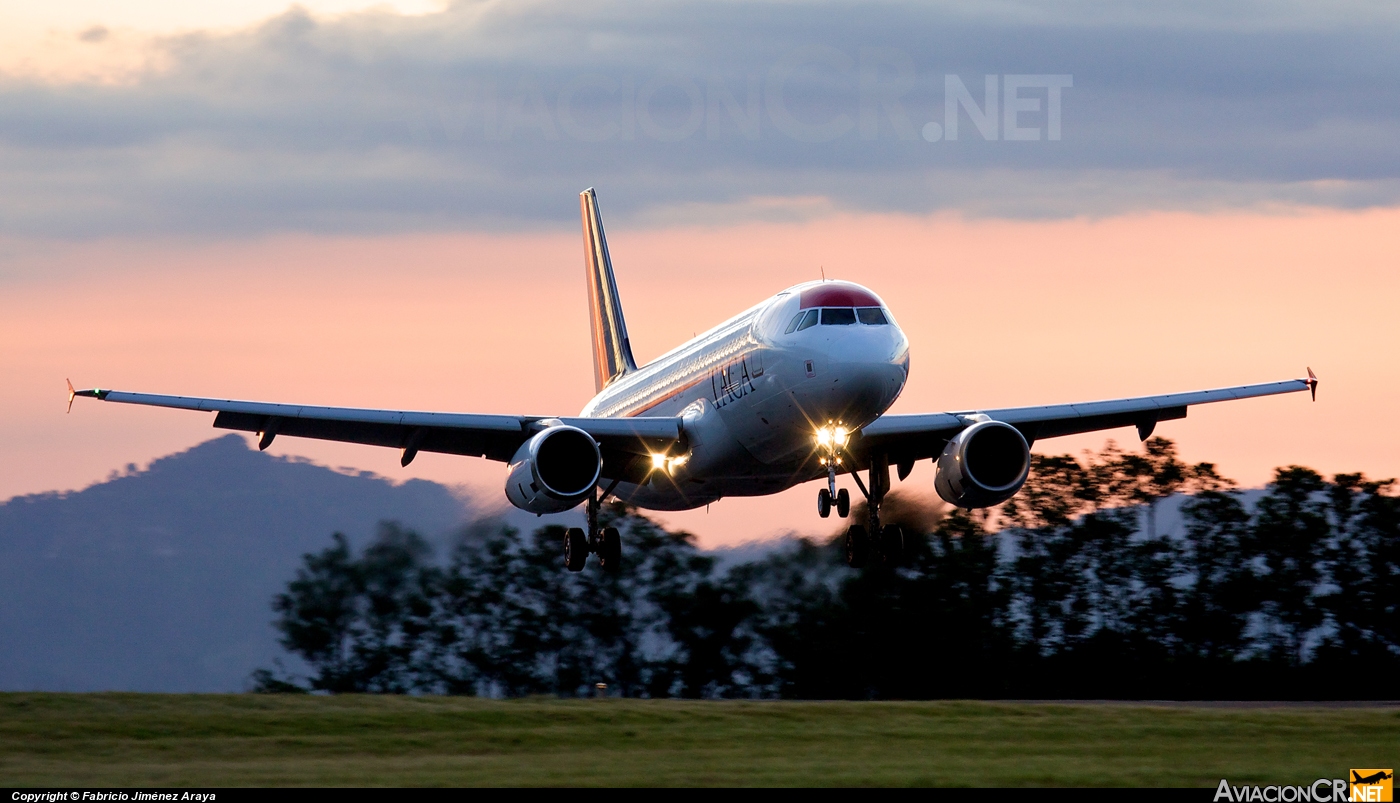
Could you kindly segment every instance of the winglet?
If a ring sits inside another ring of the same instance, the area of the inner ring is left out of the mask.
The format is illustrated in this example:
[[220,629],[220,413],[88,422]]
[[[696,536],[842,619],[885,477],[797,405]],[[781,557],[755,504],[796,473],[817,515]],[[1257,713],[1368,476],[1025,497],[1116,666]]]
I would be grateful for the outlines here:
[[79,396],[96,398],[100,400],[105,400],[110,391],[99,389],[75,390],[70,380],[66,380],[68,391],[68,411],[70,414],[74,398]]
[[1311,392],[1312,399],[1315,403],[1316,399],[1317,388],[1319,381],[1312,369],[1309,367],[1307,368],[1308,376],[1307,384]]

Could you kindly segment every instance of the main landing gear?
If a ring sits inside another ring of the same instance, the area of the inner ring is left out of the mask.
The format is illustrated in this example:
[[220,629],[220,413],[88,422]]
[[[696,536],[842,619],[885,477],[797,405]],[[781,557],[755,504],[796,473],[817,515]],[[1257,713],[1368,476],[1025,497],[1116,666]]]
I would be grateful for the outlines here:
[[[848,528],[845,539],[846,561],[853,568],[862,568],[868,565],[896,566],[902,558],[904,550],[904,533],[898,525],[881,526],[879,515],[883,500],[890,488],[889,464],[887,455],[877,455],[872,460],[869,472],[869,488],[863,483],[857,470],[852,472],[852,477],[867,500],[867,525],[853,524]],[[836,490],[836,466],[839,461],[834,449],[824,459],[828,469],[828,487],[820,490],[818,497],[818,513],[824,518],[828,517],[834,504],[840,517],[845,518],[849,512],[849,495],[846,489]]]
[[[854,524],[848,528],[845,541],[846,561],[853,568],[863,568],[868,565],[877,565],[891,568],[898,565],[903,556],[904,542],[904,534],[901,527],[893,525],[868,530],[865,526]],[[878,537],[871,537],[871,532],[879,533]]]
[[615,479],[602,494],[595,488],[587,503],[587,532],[581,528],[570,528],[566,531],[564,541],[564,554],[566,567],[570,571],[577,572],[583,570],[589,552],[597,554],[599,566],[606,572],[617,572],[621,567],[621,550],[620,533],[616,527],[598,528],[598,513],[602,503],[616,487],[619,481]]

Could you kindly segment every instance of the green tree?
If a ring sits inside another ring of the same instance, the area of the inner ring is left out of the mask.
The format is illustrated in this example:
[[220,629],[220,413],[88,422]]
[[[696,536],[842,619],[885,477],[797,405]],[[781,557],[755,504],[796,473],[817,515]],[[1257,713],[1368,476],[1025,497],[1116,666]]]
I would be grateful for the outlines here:
[[[990,517],[951,511],[895,493],[886,512],[905,527],[905,558],[899,567],[846,568],[841,540],[799,539],[759,560],[719,572],[689,534],[669,532],[620,504],[603,510],[603,525],[621,528],[627,553],[621,571],[562,572],[562,529],[548,526],[525,536],[509,528],[480,526],[460,537],[445,566],[433,565],[427,544],[417,535],[387,523],[357,556],[339,533],[324,551],[312,554],[274,604],[284,645],[313,669],[304,684],[262,670],[253,677],[259,689],[487,694],[588,694],[598,681],[626,696],[849,698],[1019,696],[1309,696],[1389,694],[1400,659],[1400,503],[1393,483],[1343,473],[1330,480],[1299,466],[1280,469],[1254,505],[1210,464],[1185,465],[1167,439],[1152,438],[1139,453],[1122,451],[1112,442],[1082,457],[1034,455],[1027,487]],[[1172,496],[1180,497],[1183,529],[1160,533],[1156,511]]]
[[1180,636],[1185,650],[1193,657],[1210,664],[1231,661],[1241,652],[1248,618],[1256,603],[1245,577],[1249,570],[1245,563],[1243,544],[1250,539],[1250,515],[1234,491],[1214,489],[1204,490],[1184,502],[1182,510],[1186,531],[1182,560],[1188,576],[1189,587],[1183,598]]
[[1323,611],[1316,600],[1325,577],[1322,564],[1332,532],[1328,514],[1327,485],[1315,471],[1298,466],[1276,469],[1273,483],[1257,505],[1253,526],[1247,529],[1241,545],[1240,565],[1247,569],[1241,573],[1242,592],[1257,606],[1248,638],[1256,655],[1285,666],[1296,667],[1310,659],[1306,650],[1308,634],[1324,622]]
[[1361,474],[1338,474],[1328,486],[1328,502],[1336,533],[1323,557],[1330,582],[1317,600],[1324,612],[1331,630],[1321,650],[1329,662],[1362,660],[1390,665],[1400,653],[1397,629],[1397,611],[1400,607],[1400,500],[1393,495],[1395,480],[1370,481]]
[[[333,534],[331,548],[304,556],[304,564],[286,592],[273,599],[282,645],[311,666],[310,689],[333,692],[406,692],[417,688],[421,672],[425,634],[428,630],[438,573],[426,563],[432,550],[418,534],[387,522],[381,524],[375,538],[356,559],[343,533]],[[257,676],[261,686],[274,689],[287,685],[266,672]]]
[[619,572],[562,572],[562,528],[544,528],[527,537],[505,527],[478,541],[464,541],[455,551],[442,580],[434,618],[436,687],[452,693],[519,695],[534,693],[587,694],[596,682],[607,683],[612,692],[629,696],[722,696],[748,693],[745,683],[761,674],[747,664],[751,638],[740,631],[752,609],[741,590],[713,576],[713,560],[700,554],[689,534],[668,532],[624,506],[611,505],[603,513],[601,524],[620,528],[626,552]]

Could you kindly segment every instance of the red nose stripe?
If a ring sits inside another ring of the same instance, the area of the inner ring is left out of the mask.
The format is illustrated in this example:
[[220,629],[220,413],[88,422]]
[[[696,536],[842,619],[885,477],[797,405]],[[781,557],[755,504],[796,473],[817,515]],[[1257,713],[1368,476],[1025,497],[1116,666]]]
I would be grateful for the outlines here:
[[800,308],[831,306],[838,307],[880,306],[880,302],[874,295],[858,287],[835,283],[811,288],[803,291],[800,296]]

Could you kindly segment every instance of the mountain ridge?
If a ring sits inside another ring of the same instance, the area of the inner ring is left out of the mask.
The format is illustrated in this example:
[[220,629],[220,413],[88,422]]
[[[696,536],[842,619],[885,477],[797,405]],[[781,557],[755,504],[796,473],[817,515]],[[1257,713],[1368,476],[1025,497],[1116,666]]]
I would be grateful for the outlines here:
[[276,457],[252,450],[242,435],[229,434],[126,471],[81,490],[23,495],[0,503],[0,671],[0,690],[238,691],[245,687],[249,672],[281,655],[269,602],[294,575],[303,554],[325,548],[332,532],[343,532],[355,543],[363,543],[381,520],[396,520],[441,543],[474,512],[470,500],[444,486],[419,479],[396,483],[368,472],[349,474],[297,458]]

